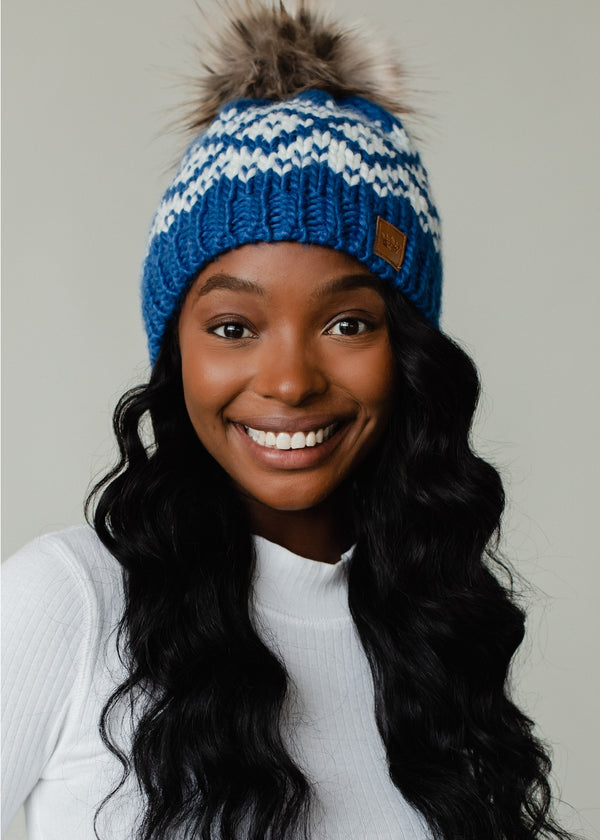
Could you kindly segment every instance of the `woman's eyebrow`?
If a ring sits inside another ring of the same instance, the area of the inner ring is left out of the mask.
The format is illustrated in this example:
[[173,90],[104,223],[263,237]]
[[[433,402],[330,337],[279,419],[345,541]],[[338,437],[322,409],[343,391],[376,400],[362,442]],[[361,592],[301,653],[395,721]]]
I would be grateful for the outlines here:
[[339,293],[361,288],[371,288],[377,291],[381,285],[381,281],[374,275],[362,272],[354,274],[346,275],[332,279],[313,291],[310,296],[311,300],[319,300]]
[[264,289],[260,284],[248,279],[238,277],[223,273],[217,273],[208,278],[204,284],[197,290],[197,297],[203,296],[214,290],[226,289],[226,290],[247,292],[264,296],[266,294]]
[[[319,300],[335,294],[363,287],[378,289],[380,282],[375,276],[365,273],[357,273],[331,279],[312,292],[310,300]],[[197,291],[197,297],[203,296],[214,290],[224,290],[239,291],[256,294],[264,297],[266,292],[263,286],[252,280],[224,273],[217,273],[208,278],[204,284]]]

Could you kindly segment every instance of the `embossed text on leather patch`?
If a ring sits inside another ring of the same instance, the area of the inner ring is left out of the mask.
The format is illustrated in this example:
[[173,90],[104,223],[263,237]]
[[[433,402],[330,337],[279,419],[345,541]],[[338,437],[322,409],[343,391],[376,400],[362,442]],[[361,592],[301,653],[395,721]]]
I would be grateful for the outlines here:
[[377,220],[376,235],[373,249],[375,254],[383,258],[397,270],[400,270],[404,257],[407,239],[406,235],[390,223],[386,221],[382,218],[378,216]]

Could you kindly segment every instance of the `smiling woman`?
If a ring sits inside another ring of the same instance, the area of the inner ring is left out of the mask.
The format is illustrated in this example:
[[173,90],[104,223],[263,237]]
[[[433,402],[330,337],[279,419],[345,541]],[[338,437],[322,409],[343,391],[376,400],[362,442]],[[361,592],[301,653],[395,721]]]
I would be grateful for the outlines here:
[[495,549],[505,497],[497,470],[473,452],[469,435],[480,388],[475,368],[465,353],[439,329],[441,290],[440,225],[427,174],[405,125],[401,69],[392,60],[385,69],[347,30],[325,22],[301,2],[296,13],[251,2],[225,28],[190,122],[195,135],[154,216],[143,271],[143,309],[152,366],[150,381],[124,394],[113,415],[120,459],[89,496],[89,526],[53,534],[26,547],[7,565],[9,652],[5,758],[10,769],[3,788],[8,816],[26,799],[32,840],[416,840],[568,840],[553,816],[547,753],[533,732],[533,723],[512,701],[507,680],[512,657],[523,639],[524,617]]
[[[347,510],[347,480],[376,444],[385,429],[391,404],[394,364],[388,333],[385,302],[377,290],[380,282],[356,261],[342,253],[318,246],[282,242],[245,245],[220,257],[200,273],[186,298],[178,323],[184,397],[190,419],[202,444],[234,481],[247,502],[255,532],[300,554],[335,562],[352,543],[352,531],[345,522],[341,546],[339,526],[332,529],[333,511]],[[307,529],[306,512],[309,508],[312,527]]]

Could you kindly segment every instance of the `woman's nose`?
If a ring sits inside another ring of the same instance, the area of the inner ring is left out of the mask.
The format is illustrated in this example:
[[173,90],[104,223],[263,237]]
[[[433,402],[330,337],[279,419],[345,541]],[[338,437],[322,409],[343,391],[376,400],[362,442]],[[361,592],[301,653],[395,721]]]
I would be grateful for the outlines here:
[[257,370],[254,382],[254,389],[260,396],[277,399],[289,405],[299,405],[316,395],[324,393],[328,386],[328,380],[322,365],[314,351],[313,353],[303,341],[272,343],[266,346],[258,361]]

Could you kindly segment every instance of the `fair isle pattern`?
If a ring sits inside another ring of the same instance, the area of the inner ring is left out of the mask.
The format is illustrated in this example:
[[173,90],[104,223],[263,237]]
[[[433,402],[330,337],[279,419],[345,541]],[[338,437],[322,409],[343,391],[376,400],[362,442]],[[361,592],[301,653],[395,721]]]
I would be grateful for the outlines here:
[[[340,108],[298,105],[293,110],[278,102],[279,108],[257,109],[253,112],[254,121],[248,123],[247,114],[233,107],[221,114],[200,142],[192,146],[161,205],[154,220],[149,238],[167,231],[180,212],[189,212],[200,195],[212,187],[220,177],[237,178],[245,184],[260,171],[272,170],[281,177],[294,168],[312,164],[328,166],[334,173],[341,174],[350,187],[365,181],[381,198],[389,194],[409,200],[425,233],[431,231],[436,250],[440,250],[440,227],[439,220],[428,199],[426,174],[405,130],[396,124],[387,137],[377,133],[367,124],[351,123]],[[229,139],[240,133],[243,145],[232,146]],[[406,158],[401,167],[391,161],[400,153]],[[317,119],[328,127],[324,131],[315,126]]]
[[[337,101],[323,91],[308,91],[285,102],[240,101],[226,106],[208,129],[192,143],[161,202],[151,227],[143,275],[143,309],[152,361],[156,358],[167,322],[175,315],[194,276],[218,254],[250,242],[299,241],[337,248],[358,259],[377,275],[394,283],[437,326],[439,316],[441,287],[440,222],[430,194],[427,174],[406,131],[398,121],[382,108],[358,97]],[[378,215],[400,229],[407,237],[405,260],[399,272],[372,251]]]

